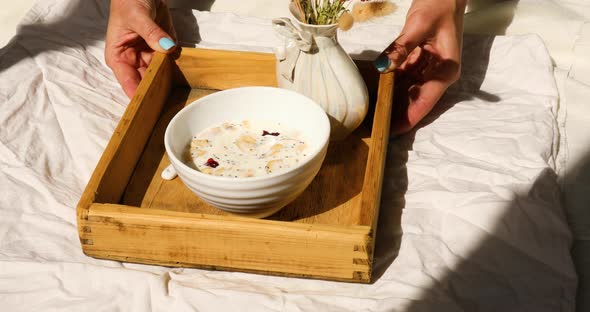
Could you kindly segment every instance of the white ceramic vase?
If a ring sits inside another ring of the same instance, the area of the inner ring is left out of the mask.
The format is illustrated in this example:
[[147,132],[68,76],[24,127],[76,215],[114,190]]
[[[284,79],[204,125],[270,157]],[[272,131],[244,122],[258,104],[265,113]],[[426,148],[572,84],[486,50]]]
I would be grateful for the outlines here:
[[277,65],[277,77],[279,87],[296,91],[311,98],[325,110],[329,117],[331,125],[331,140],[341,140],[345,138],[361,124],[367,113],[369,101],[367,87],[356,65],[337,41],[338,24],[326,25],[312,25],[302,23],[296,20],[297,26],[293,24],[289,18],[278,18],[273,20],[274,29],[285,38],[285,44],[276,48],[275,53],[278,60]]

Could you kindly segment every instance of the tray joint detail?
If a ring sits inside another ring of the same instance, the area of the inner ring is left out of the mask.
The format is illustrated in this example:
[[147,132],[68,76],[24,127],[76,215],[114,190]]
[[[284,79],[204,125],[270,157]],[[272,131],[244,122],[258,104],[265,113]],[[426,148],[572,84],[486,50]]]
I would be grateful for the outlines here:
[[93,240],[91,239],[82,239],[80,240],[83,245],[94,245]]

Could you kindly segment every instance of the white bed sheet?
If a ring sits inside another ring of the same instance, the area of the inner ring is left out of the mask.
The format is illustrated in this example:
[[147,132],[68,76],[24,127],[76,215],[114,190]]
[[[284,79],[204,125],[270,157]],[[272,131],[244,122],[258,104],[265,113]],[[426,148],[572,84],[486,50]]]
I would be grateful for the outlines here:
[[0,47],[5,46],[16,33],[17,26],[20,21],[26,13],[31,7],[34,1],[32,0],[22,0],[20,1],[11,1],[7,3],[3,3],[3,7],[0,11]]
[[[568,165],[563,145],[565,129],[563,106],[553,74],[553,63],[538,36],[468,37],[465,43],[465,63],[462,81],[451,89],[432,115],[416,132],[391,141],[384,187],[376,254],[376,282],[370,286],[190,269],[174,269],[97,260],[82,255],[77,237],[74,207],[127,102],[102,57],[104,29],[109,8],[103,0],[38,1],[23,21],[18,38],[0,52],[0,190],[0,305],[7,311],[79,311],[83,310],[120,311],[248,310],[261,311],[364,311],[573,311],[577,277],[568,251],[573,240],[560,201],[556,171]],[[177,22],[197,16],[202,46],[238,49],[267,50],[278,42],[264,18],[246,18],[222,12],[185,14],[177,12]],[[382,23],[361,26],[339,37],[349,52],[380,51],[399,29]],[[582,81],[585,63],[572,56],[569,70],[566,57],[556,62],[564,77],[560,84],[585,83],[568,79],[577,73]],[[193,28],[184,28],[185,41],[190,41]],[[580,53],[579,35],[571,48]],[[214,11],[223,9],[220,2]]]

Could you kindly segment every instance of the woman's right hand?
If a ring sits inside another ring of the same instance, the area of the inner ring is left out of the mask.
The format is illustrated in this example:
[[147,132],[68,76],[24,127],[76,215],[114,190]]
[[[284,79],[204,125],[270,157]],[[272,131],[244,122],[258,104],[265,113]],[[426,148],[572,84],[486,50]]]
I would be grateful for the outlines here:
[[169,11],[164,0],[111,0],[109,21],[107,31],[105,49],[105,61],[114,73],[120,85],[128,97],[132,98],[152,58],[154,51],[169,53],[175,49],[175,33]]

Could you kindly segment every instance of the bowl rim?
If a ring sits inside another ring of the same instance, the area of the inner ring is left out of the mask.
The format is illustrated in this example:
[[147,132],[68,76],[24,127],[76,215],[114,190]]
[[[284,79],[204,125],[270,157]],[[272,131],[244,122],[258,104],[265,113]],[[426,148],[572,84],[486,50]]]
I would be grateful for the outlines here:
[[[331,132],[330,121],[326,112],[314,101],[310,98],[298,92],[277,87],[259,86],[246,86],[221,90],[198,99],[188,104],[175,114],[168,124],[165,131],[164,140],[165,150],[169,158],[171,163],[174,167],[179,166],[182,170],[182,174],[186,173],[197,177],[201,177],[215,181],[250,182],[262,181],[291,174],[298,169],[304,167],[317,157],[329,144]],[[235,177],[215,176],[203,173],[188,166],[173,153],[170,146],[170,129],[175,125],[182,114],[185,114],[196,104],[210,100],[212,98],[229,93],[241,92],[248,89],[273,90],[298,97],[307,102],[310,106],[314,105],[315,109],[323,116],[325,131],[324,137],[320,139],[320,144],[313,150],[309,152],[307,157],[301,162],[285,171],[261,176],[249,177]],[[181,170],[176,170],[179,175]]]

